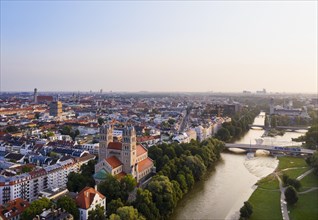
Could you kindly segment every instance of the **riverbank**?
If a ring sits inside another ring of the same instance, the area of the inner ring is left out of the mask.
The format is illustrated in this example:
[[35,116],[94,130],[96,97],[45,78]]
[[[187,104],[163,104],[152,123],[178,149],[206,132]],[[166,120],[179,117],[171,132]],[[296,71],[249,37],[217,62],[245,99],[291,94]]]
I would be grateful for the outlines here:
[[252,193],[254,191],[253,186],[259,178],[249,172],[246,168],[244,164],[246,156],[241,154],[227,153],[222,153],[222,158],[218,163],[214,169],[207,173],[203,180],[196,183],[196,187],[191,190],[179,203],[170,219],[178,219],[182,220],[187,219],[227,219],[240,209],[244,201],[246,201]]
[[[292,178],[297,178],[310,169],[303,158],[287,157],[279,157],[279,164],[277,168],[273,173],[262,179],[257,183],[258,186],[251,196],[248,201],[253,205],[254,210],[252,215],[250,219],[265,219],[270,217],[272,219],[282,219],[281,207],[279,184],[277,179],[274,175],[278,175],[281,177],[285,174]],[[293,206],[288,206],[288,208],[290,219],[317,219],[318,215],[318,209],[313,204],[318,204],[318,195],[317,197],[318,190],[315,190],[309,193],[299,193],[299,201]],[[300,188],[300,192],[305,191],[314,187],[318,187],[318,177],[311,172],[309,175],[300,180],[302,187]]]
[[[204,179],[196,183],[195,187],[180,200],[170,219],[178,219],[182,220],[187,219],[238,219],[239,210],[243,205],[243,203],[249,199],[255,190],[256,186],[255,183],[261,179],[262,174],[256,173],[262,169],[258,169],[259,164],[262,164],[262,159],[246,163],[247,155],[240,153],[230,153],[222,152],[222,160],[217,163],[214,170],[204,177]],[[265,137],[262,144],[266,145],[285,146],[294,146],[296,143],[291,142],[291,138],[296,138],[302,135],[304,133],[296,132],[287,132],[282,136],[278,136],[273,138]],[[254,144],[256,139],[260,139],[264,133],[264,129],[251,129],[239,140],[234,142],[238,144]],[[264,117],[258,116],[255,119],[253,124],[258,125],[264,124]],[[269,165],[273,164],[276,159],[272,157],[256,157],[259,158],[270,158],[274,161],[268,163]],[[267,175],[273,172],[276,167],[269,169]]]

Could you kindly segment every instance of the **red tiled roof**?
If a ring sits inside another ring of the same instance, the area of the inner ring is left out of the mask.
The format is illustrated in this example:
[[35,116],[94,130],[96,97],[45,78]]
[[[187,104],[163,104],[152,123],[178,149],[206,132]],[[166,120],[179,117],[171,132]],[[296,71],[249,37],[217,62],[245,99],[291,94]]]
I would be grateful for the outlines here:
[[103,199],[106,197],[100,193],[93,188],[91,187],[86,187],[80,191],[75,200],[76,200],[76,204],[82,209],[88,209],[91,205],[93,201],[96,194]]
[[110,142],[108,145],[108,149],[121,150],[122,150],[122,143],[120,142]]
[[137,145],[137,157],[147,152],[147,150],[141,145]]
[[149,158],[147,158],[143,160],[138,163],[138,172],[141,172],[148,168],[153,166],[153,161]]
[[153,136],[140,136],[142,137],[137,137],[137,142],[143,142],[155,139]]
[[49,101],[53,101],[53,96],[46,96],[42,95],[44,96],[37,96],[37,101],[40,102]]
[[115,168],[123,164],[121,162],[116,156],[112,156],[110,157],[105,159],[108,164],[113,168]]
[[[19,198],[12,200],[7,203],[8,204],[2,205],[0,207],[0,219],[1,219],[5,220],[14,218],[14,217],[19,215],[23,213],[21,212],[25,212],[23,211],[30,206],[29,202],[26,201],[20,198]],[[8,213],[6,212],[10,212],[10,216],[7,218],[5,217],[5,213]]]

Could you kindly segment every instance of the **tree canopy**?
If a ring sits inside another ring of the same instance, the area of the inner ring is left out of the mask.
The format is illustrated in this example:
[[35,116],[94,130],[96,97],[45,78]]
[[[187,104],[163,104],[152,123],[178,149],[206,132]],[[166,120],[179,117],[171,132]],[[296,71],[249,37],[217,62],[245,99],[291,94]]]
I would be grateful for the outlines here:
[[76,201],[67,196],[63,196],[57,200],[57,207],[64,209],[68,212],[73,215],[74,219],[79,219],[79,211],[75,202]]
[[249,218],[252,214],[253,212],[253,208],[251,204],[247,201],[245,201],[243,206],[240,210],[240,217],[244,218],[245,219]]
[[298,200],[298,195],[294,187],[292,186],[288,186],[286,189],[284,195],[285,193],[285,199],[287,203],[291,205],[295,204]]
[[95,209],[89,211],[88,214],[88,220],[106,220],[106,217],[104,208],[98,205],[97,205]]
[[43,209],[48,209],[50,208],[52,204],[50,200],[46,198],[42,198],[37,200],[36,200],[30,204],[30,206],[22,213],[21,218],[22,220],[26,220],[33,219],[35,216],[40,214],[41,212],[42,214]]

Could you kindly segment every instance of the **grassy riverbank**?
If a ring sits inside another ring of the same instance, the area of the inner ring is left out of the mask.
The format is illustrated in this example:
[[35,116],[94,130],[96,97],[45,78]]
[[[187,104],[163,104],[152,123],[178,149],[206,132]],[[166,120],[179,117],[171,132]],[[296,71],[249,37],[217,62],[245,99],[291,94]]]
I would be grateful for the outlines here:
[[299,195],[299,199],[295,205],[290,207],[288,207],[290,220],[305,220],[303,219],[310,220],[317,220],[318,218],[318,206],[317,208],[318,200],[318,190],[316,190],[305,194],[301,194]]
[[280,206],[280,191],[274,191],[266,190],[259,188],[252,194],[252,195],[249,200],[253,207],[253,213],[251,217],[250,218],[251,220],[268,219],[278,220],[282,219],[281,215]]
[[[249,201],[253,206],[254,210],[251,219],[282,219],[281,211],[280,206],[280,198],[279,183],[274,172],[261,180],[257,182],[258,187],[249,199]],[[318,219],[318,210],[317,206],[318,202],[318,190],[303,194],[299,194],[299,199],[297,203],[293,206],[288,206],[289,214],[291,220],[306,219]],[[287,157],[279,157],[279,164],[276,170],[277,174],[282,177],[283,174],[287,174],[290,178],[296,178],[310,169],[303,158]],[[300,192],[303,192],[313,187],[318,187],[318,177],[311,172],[309,175],[305,177],[300,181],[302,185]]]

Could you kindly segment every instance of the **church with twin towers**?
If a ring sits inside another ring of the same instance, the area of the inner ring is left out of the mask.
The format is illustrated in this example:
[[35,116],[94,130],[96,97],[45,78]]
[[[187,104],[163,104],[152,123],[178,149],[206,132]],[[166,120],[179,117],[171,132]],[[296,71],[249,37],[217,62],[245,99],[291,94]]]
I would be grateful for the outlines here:
[[148,152],[146,148],[136,142],[136,132],[134,126],[126,126],[123,130],[122,137],[122,141],[114,141],[113,134],[114,128],[112,124],[107,124],[100,127],[99,155],[99,160],[95,167],[95,173],[94,177],[97,183],[102,182],[105,178],[107,173],[112,175],[119,179],[123,177],[127,174],[131,174],[135,178],[137,182],[139,182],[147,177],[150,173],[155,172],[155,168],[152,160],[148,156]]

